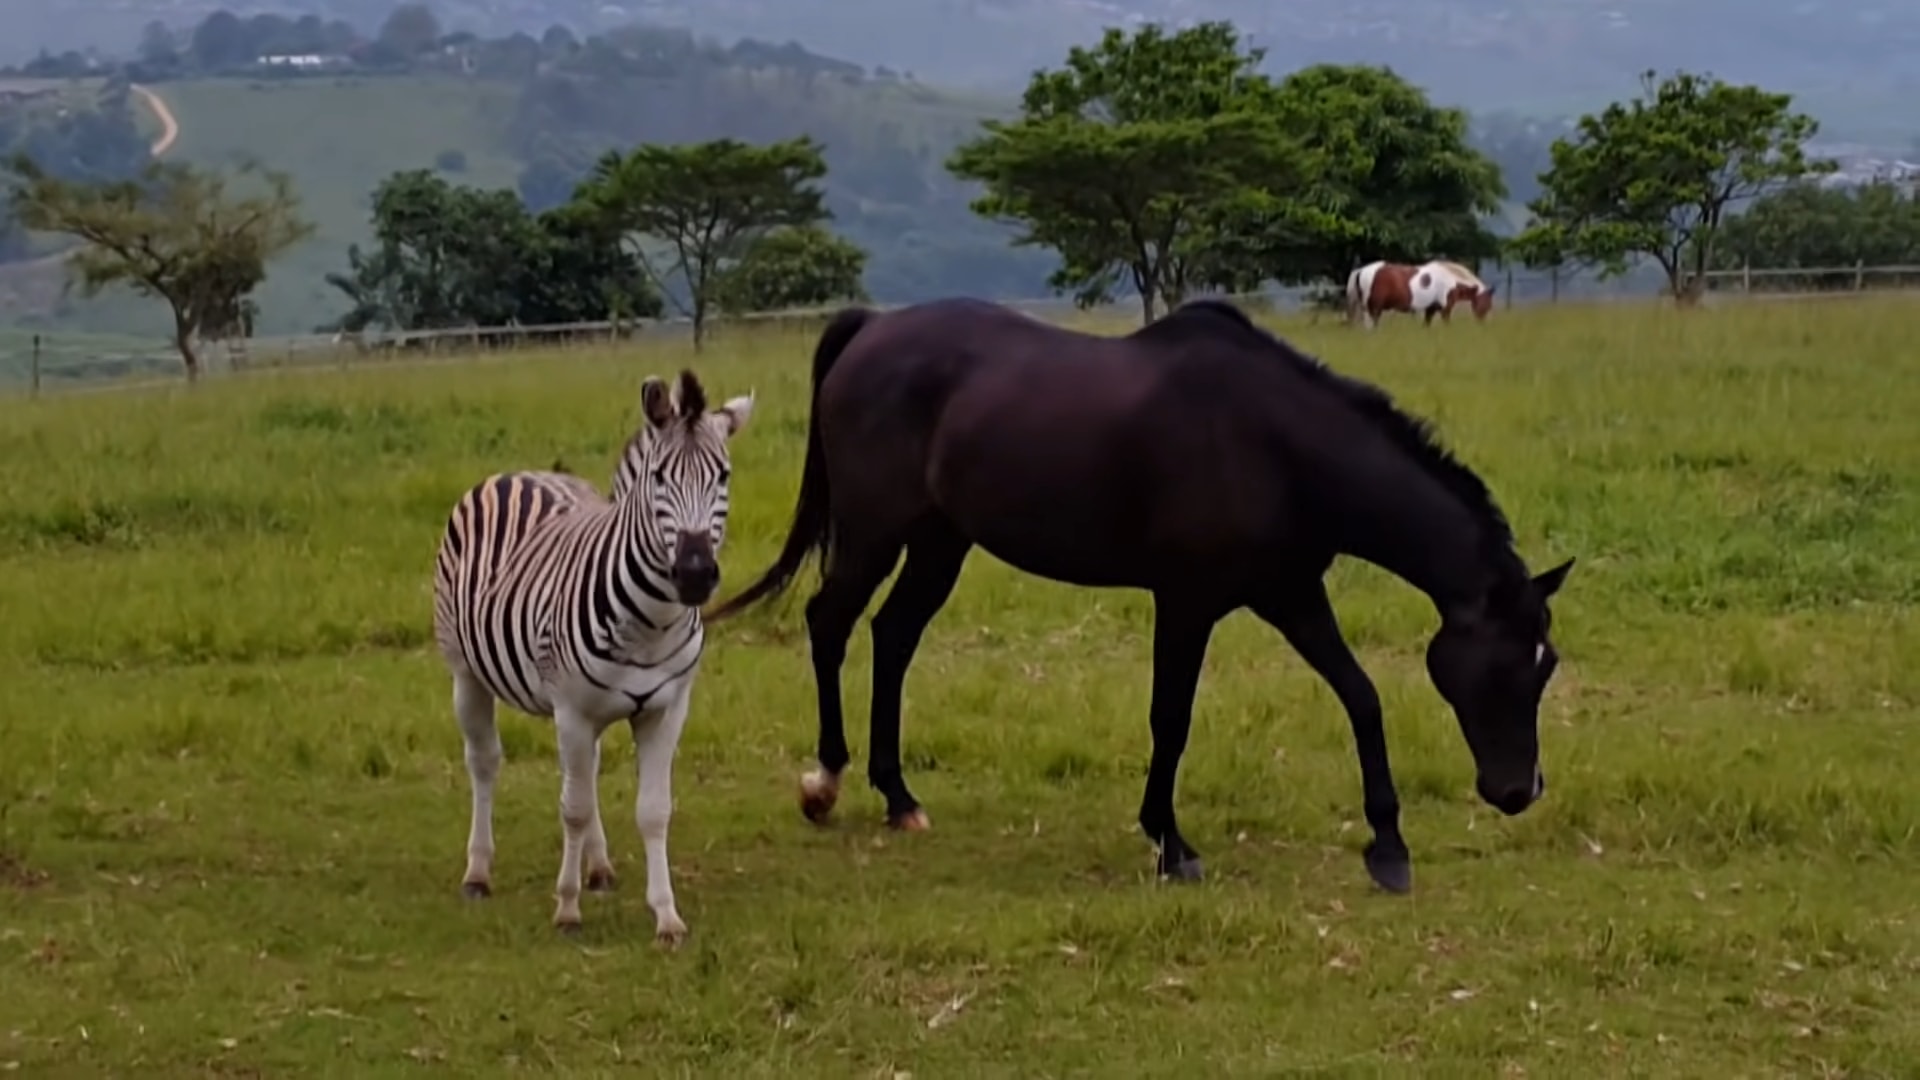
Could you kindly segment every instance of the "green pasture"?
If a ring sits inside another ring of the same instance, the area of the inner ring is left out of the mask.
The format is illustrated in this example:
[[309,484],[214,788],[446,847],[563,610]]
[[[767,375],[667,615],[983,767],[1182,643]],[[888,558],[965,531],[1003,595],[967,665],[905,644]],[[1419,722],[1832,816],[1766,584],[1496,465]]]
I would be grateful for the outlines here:
[[[554,753],[544,723],[506,712],[493,900],[460,899],[469,796],[445,675],[430,645],[430,564],[446,512],[465,487],[493,469],[561,465],[605,483],[644,378],[691,361],[677,346],[215,379],[198,388],[5,400],[0,423],[0,1067],[23,1076],[501,1074],[897,1077],[1326,1075],[1759,1077],[1912,1076],[1920,1057],[1920,787],[1913,778],[1920,685],[1920,360],[1911,305],[1861,301],[1672,312],[1563,305],[1426,330],[1403,318],[1370,335],[1323,322],[1284,331],[1340,369],[1375,379],[1427,416],[1496,490],[1534,567],[1580,559],[1555,608],[1561,667],[1542,710],[1546,801],[1508,820],[1473,799],[1469,755],[1420,663],[1436,617],[1412,588],[1361,564],[1335,567],[1334,600],[1383,697],[1417,881],[1411,897],[1388,898],[1366,882],[1357,766],[1339,705],[1269,628],[1240,613],[1215,637],[1177,797],[1183,828],[1208,861],[1203,885],[1160,885],[1134,820],[1148,756],[1148,599],[1051,585],[977,555],[908,678],[905,757],[933,831],[891,835],[864,777],[867,634],[857,633],[846,681],[856,764],[832,826],[807,825],[794,795],[814,742],[813,690],[800,611],[812,573],[782,606],[715,629],[678,761],[671,852],[687,944],[656,950],[634,827],[631,737],[609,732],[601,796],[621,888],[589,899],[581,936],[558,937],[548,923],[560,845]],[[756,389],[758,409],[737,447],[725,593],[770,560],[792,510],[806,417],[808,335],[722,333],[696,364],[716,398]],[[194,98],[169,87],[188,140],[208,137]]]

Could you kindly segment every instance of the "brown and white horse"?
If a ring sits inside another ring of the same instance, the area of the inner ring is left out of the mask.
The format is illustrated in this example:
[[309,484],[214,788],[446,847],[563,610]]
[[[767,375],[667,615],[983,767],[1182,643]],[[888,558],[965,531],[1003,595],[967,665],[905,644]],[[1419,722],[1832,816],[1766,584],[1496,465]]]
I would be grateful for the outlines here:
[[1494,289],[1458,263],[1436,260],[1417,266],[1376,260],[1351,272],[1347,281],[1346,303],[1349,322],[1364,319],[1365,328],[1373,329],[1384,312],[1393,311],[1424,314],[1424,323],[1429,325],[1436,314],[1450,324],[1451,309],[1459,302],[1468,302],[1477,320],[1484,320],[1492,308]]

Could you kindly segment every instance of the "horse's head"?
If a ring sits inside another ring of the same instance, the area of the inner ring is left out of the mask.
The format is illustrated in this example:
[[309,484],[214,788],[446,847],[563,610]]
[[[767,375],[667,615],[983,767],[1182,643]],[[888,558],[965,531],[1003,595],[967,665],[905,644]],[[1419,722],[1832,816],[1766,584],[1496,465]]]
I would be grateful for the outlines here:
[[1483,800],[1508,815],[1521,813],[1541,797],[1546,785],[1539,763],[1538,706],[1559,659],[1548,636],[1551,618],[1547,602],[1562,585],[1574,562],[1570,560],[1532,578],[1521,572],[1495,586],[1478,602],[1448,611],[1426,651],[1426,662],[1433,684],[1453,710],[1476,763],[1476,790]]
[[1471,298],[1471,308],[1477,320],[1484,320],[1493,308],[1495,287],[1491,285],[1482,285]]

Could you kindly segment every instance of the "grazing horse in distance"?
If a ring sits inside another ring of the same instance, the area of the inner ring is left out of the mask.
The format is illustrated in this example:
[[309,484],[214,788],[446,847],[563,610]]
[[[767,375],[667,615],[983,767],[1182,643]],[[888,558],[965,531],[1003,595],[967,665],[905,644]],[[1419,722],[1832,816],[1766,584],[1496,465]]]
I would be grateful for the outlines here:
[[[1433,274],[1433,282],[1427,289],[1444,297],[1440,311],[1443,322],[1449,322],[1452,306],[1462,301],[1467,302],[1477,321],[1483,321],[1491,311],[1494,298],[1494,286],[1488,285],[1473,272],[1457,262],[1442,260],[1432,260],[1422,266],[1419,271]],[[1430,323],[1433,311],[1428,309],[1427,318]],[[1416,274],[1416,284],[1420,277]]]
[[1493,289],[1456,263],[1434,261],[1418,266],[1377,260],[1351,271],[1346,286],[1346,309],[1349,322],[1360,321],[1368,330],[1376,327],[1381,315],[1389,311],[1424,314],[1424,324],[1429,325],[1437,313],[1448,323],[1454,304],[1468,300],[1478,319],[1484,319],[1492,307]]
[[1512,531],[1481,480],[1434,441],[1429,428],[1372,385],[1340,375],[1272,336],[1227,302],[1198,299],[1123,337],[1074,332],[983,301],[946,298],[881,313],[849,307],[829,321],[814,353],[807,445],[792,526],[777,559],[753,584],[707,614],[712,623],[784,591],[811,554],[821,554],[824,580],[805,608],[818,708],[817,768],[801,778],[801,810],[817,823],[833,809],[849,758],[840,687],[847,642],[860,615],[905,554],[898,578],[871,621],[873,656],[868,776],[896,829],[926,829],[929,819],[903,779],[900,740],[902,684],[927,625],[949,597],[974,546],[1027,573],[1079,586],[1146,589],[1152,596],[1151,760],[1138,817],[1167,878],[1200,878],[1200,857],[1178,830],[1172,797],[1206,651],[1217,621],[1243,606],[1275,628],[1339,697],[1353,729],[1371,838],[1364,854],[1371,877],[1390,892],[1411,888],[1411,858],[1402,836],[1377,691],[1344,641],[1322,579],[1339,554],[1383,567],[1428,595],[1442,619],[1424,654],[1430,679],[1453,710],[1476,767],[1478,795],[1507,815],[1520,814],[1544,794],[1537,733],[1538,704],[1556,665],[1547,600],[1563,585],[1572,560],[1534,577],[1514,549]]

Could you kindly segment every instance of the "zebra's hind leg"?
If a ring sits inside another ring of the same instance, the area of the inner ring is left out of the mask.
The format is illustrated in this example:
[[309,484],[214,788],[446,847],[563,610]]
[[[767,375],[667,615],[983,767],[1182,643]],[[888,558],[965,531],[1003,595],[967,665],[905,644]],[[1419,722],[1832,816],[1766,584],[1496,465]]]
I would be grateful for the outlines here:
[[465,672],[456,672],[453,677],[453,710],[464,739],[466,764],[471,785],[471,818],[462,891],[469,899],[483,899],[491,894],[491,872],[494,849],[492,814],[495,785],[503,758],[503,752],[497,729],[495,701],[492,694],[479,679]]
[[635,819],[645,847],[647,901],[656,918],[656,941],[670,947],[676,946],[684,939],[688,928],[679,915],[671,883],[667,852],[667,834],[672,811],[672,764],[690,706],[692,688],[691,681],[664,708],[635,716],[630,722],[635,739],[637,783]]
[[[585,889],[589,892],[609,892],[615,888],[616,878],[610,859],[608,843],[597,797],[594,801],[592,819],[588,831],[584,855],[585,861]],[[600,744],[596,741],[594,757],[594,771],[597,778],[600,770]]]

